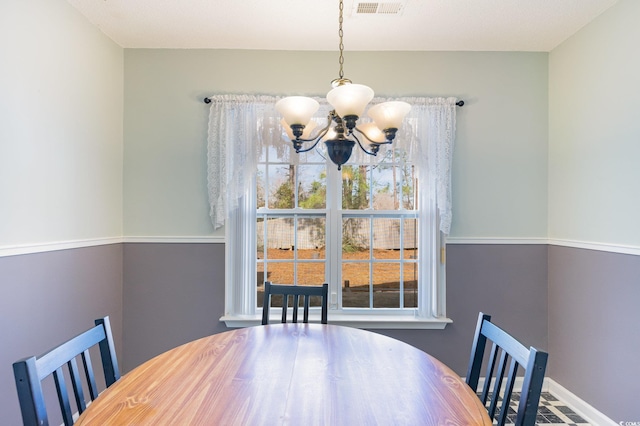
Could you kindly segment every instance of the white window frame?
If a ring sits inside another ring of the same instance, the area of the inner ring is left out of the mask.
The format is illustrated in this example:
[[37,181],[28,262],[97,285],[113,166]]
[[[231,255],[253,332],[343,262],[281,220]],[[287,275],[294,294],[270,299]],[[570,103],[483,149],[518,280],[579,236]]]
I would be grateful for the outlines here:
[[[340,191],[333,191],[328,194],[327,208],[320,210],[311,210],[299,208],[285,209],[258,209],[256,205],[256,183],[254,178],[251,191],[242,201],[246,215],[231,215],[226,227],[226,249],[227,274],[225,287],[225,306],[232,310],[220,319],[230,327],[241,327],[259,325],[262,317],[262,308],[256,306],[256,216],[249,213],[291,216],[324,216],[327,228],[340,227],[343,217],[403,216],[409,218],[415,218],[419,221],[418,230],[419,251],[421,260],[418,264],[418,308],[391,309],[377,308],[340,308],[342,255],[341,238],[335,238],[338,233],[327,230],[326,270],[329,286],[329,322],[335,324],[363,328],[392,329],[442,329],[452,321],[445,317],[445,267],[441,245],[442,237],[439,231],[437,210],[433,198],[423,191],[418,198],[419,205],[417,211],[343,210],[334,206],[341,206]],[[335,165],[328,160],[327,167],[327,187],[334,186],[339,182],[340,173]],[[309,319],[319,321],[319,310],[311,308]],[[237,244],[242,244],[243,255],[240,260],[232,254],[238,250]],[[273,321],[279,321],[279,313],[273,312]],[[232,271],[242,271],[238,275]],[[327,234],[334,234],[333,239]]]
[[[256,307],[256,239],[255,224],[256,218],[255,175],[253,166],[248,168],[217,166],[218,162],[226,157],[226,164],[241,164],[236,161],[229,163],[231,147],[237,152],[236,140],[229,139],[230,129],[237,130],[237,122],[256,123],[255,120],[241,120],[256,112],[248,109],[231,109],[224,113],[227,117],[219,116],[212,105],[209,136],[209,194],[213,224],[219,227],[222,207],[219,200],[226,200],[224,223],[226,240],[225,249],[225,315],[219,319],[231,327],[241,327],[261,324],[261,308]],[[444,235],[440,228],[448,230],[450,223],[450,186],[446,178],[443,186],[443,176],[450,172],[450,165],[442,162],[443,158],[449,157],[455,133],[455,98],[406,98],[421,103],[420,115],[430,106],[448,104],[448,109],[442,115],[448,115],[446,127],[436,126],[428,132],[430,140],[437,140],[440,136],[433,134],[440,132],[446,133],[451,145],[447,146],[447,153],[440,148],[427,156],[430,170],[440,169],[437,178],[433,172],[419,178],[423,189],[428,180],[429,193],[422,192],[419,196],[421,220],[427,217],[431,219],[419,225],[419,249],[422,260],[419,264],[419,308],[410,314],[378,309],[357,312],[329,311],[329,322],[335,324],[377,329],[441,329],[452,321],[446,317],[446,299],[444,249]],[[222,95],[215,100],[220,103],[229,101],[243,103],[256,101],[263,109],[265,100],[271,105],[272,99],[254,98],[248,96]],[[236,190],[234,198],[220,198],[226,181]],[[246,126],[242,129],[245,140],[250,140],[251,126]],[[446,220],[439,224],[439,215],[444,209]],[[240,173],[228,174],[233,170],[244,170]],[[241,148],[246,153],[251,147]],[[334,280],[334,275],[329,274],[330,279]],[[330,162],[328,167],[336,167]]]

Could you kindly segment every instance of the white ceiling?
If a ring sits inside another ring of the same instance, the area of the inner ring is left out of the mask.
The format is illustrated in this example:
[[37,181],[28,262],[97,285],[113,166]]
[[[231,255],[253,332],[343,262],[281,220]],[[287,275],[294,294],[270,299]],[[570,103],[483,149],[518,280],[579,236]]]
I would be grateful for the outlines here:
[[[120,46],[127,48],[198,48],[288,50],[338,50],[338,0],[67,0],[77,9]],[[400,14],[358,14],[353,11],[359,0],[344,0],[344,51],[368,50],[435,51],[550,51],[618,0],[380,0],[386,3],[400,3]]]

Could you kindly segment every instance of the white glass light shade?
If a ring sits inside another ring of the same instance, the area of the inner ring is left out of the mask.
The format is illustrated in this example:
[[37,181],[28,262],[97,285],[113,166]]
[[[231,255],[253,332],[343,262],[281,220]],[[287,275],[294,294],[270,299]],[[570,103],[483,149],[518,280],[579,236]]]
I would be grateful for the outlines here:
[[370,140],[375,142],[382,143],[386,141],[386,138],[383,132],[377,127],[375,123],[370,122],[360,125],[356,128],[361,132],[365,134]]
[[322,139],[322,141],[332,140],[336,138],[337,136],[337,132],[335,131],[335,127],[331,127]]
[[368,114],[374,121],[379,129],[383,130],[392,128],[399,129],[405,116],[407,115],[411,108],[409,103],[398,101],[392,101],[379,104],[372,107],[368,110]]
[[312,98],[300,96],[292,96],[284,98],[277,102],[275,106],[277,110],[283,117],[285,121],[289,126],[294,125],[307,125],[319,107],[319,103]]
[[[316,121],[310,120],[305,126],[302,134],[300,139],[310,139],[311,133],[317,125]],[[294,140],[295,138],[292,131],[290,127],[283,118],[280,122],[284,129],[289,139]]]
[[328,92],[327,96],[327,100],[333,107],[338,115],[343,118],[343,117],[353,115],[360,117],[363,113],[366,106],[374,97],[374,91],[367,86],[359,84],[347,84],[337,87]]

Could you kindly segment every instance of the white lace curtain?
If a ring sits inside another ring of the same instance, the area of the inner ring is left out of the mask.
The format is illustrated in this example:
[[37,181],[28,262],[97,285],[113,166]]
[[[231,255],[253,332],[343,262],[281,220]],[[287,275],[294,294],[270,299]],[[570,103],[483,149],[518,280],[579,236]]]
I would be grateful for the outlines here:
[[[215,229],[222,227],[227,219],[238,209],[244,196],[249,194],[257,165],[258,151],[273,137],[281,137],[282,132],[279,115],[275,109],[275,103],[281,98],[272,96],[230,95],[211,96],[208,137],[208,187],[211,219]],[[421,180],[421,196],[434,200],[440,216],[440,230],[445,234],[449,233],[452,219],[451,208],[451,167],[456,125],[456,98],[435,98],[412,97],[390,99],[374,98],[373,104],[389,100],[401,100],[411,104],[412,108],[396,137],[393,147],[404,149],[414,160]],[[330,108],[324,99],[317,98],[321,105],[318,116],[325,117]],[[356,147],[353,156],[366,155]]]

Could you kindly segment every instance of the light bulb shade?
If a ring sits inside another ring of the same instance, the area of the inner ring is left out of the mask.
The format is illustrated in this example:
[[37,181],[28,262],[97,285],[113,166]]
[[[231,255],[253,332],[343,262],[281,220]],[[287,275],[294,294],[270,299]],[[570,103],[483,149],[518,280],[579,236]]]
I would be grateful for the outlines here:
[[332,140],[337,138],[337,133],[335,129],[335,127],[331,127],[322,139],[323,141]]
[[348,116],[354,116],[361,117],[366,106],[374,97],[374,91],[367,86],[359,84],[346,84],[337,87],[328,92],[327,96],[327,100],[332,106],[341,118]]
[[[311,132],[314,130],[317,125],[316,121],[310,120],[305,126],[302,134],[300,138],[303,139],[310,139]],[[283,117],[280,122],[284,129],[288,137],[292,140],[296,139],[290,126],[286,122]]]
[[361,132],[366,135],[370,142],[371,141],[379,143],[383,143],[386,141],[386,137],[384,133],[378,128],[376,124],[372,122],[368,122],[358,126],[357,129]]
[[391,101],[379,104],[372,107],[368,110],[368,114],[374,121],[377,127],[381,130],[392,129],[392,128],[396,129],[400,128],[402,121],[411,109],[410,104],[400,101]]
[[307,125],[319,107],[319,103],[312,98],[300,96],[292,96],[284,98],[277,102],[275,106],[277,110],[283,117],[285,121],[289,126],[294,125]]

